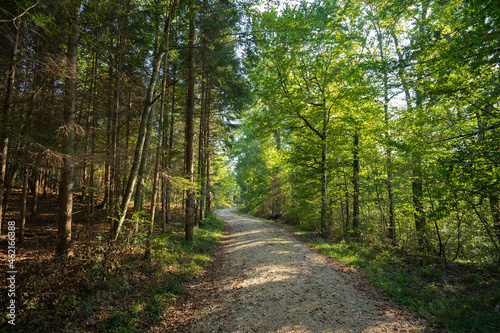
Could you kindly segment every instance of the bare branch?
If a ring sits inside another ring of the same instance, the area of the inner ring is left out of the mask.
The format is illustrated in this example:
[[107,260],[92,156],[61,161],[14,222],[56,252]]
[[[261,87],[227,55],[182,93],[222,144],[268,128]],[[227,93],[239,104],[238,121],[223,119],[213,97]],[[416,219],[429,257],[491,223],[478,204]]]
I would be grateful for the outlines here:
[[12,19],[8,20],[0,20],[1,24],[2,23],[14,22],[22,17],[30,10],[35,7],[39,4],[39,0],[36,3],[26,9],[24,12],[17,16]]

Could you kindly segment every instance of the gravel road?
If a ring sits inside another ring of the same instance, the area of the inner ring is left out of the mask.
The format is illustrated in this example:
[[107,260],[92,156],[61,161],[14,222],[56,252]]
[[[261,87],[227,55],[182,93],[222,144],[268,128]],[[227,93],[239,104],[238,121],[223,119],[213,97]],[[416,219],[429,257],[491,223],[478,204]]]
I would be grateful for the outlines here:
[[333,260],[327,258],[299,240],[279,226],[246,217],[239,216],[234,209],[226,209],[218,212],[218,216],[226,220],[227,230],[224,237],[221,257],[217,262],[217,272],[210,282],[193,285],[190,292],[198,295],[191,305],[188,323],[182,330],[192,332],[395,332],[425,332],[426,324],[404,313],[388,300],[379,296],[356,273],[348,272]]

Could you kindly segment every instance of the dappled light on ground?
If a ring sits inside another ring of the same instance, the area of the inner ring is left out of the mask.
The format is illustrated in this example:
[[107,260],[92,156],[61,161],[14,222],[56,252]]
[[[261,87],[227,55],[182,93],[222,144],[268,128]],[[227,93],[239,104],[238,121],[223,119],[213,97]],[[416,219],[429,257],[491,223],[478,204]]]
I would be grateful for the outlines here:
[[224,239],[223,259],[221,260],[220,273],[213,284],[207,284],[207,290],[201,291],[205,295],[192,318],[189,331],[194,332],[393,332],[423,332],[425,325],[405,315],[393,305],[388,303],[367,287],[362,279],[337,267],[333,261],[327,259],[299,241],[277,226],[249,218],[242,218],[233,210],[223,210],[219,215],[226,220],[228,230]]

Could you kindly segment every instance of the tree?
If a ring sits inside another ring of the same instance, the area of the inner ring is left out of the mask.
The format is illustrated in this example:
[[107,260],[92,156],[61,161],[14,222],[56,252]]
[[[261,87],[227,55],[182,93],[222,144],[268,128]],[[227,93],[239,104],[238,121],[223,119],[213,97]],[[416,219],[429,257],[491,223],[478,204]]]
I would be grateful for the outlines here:
[[[14,17],[9,30],[9,35],[5,38],[8,42],[5,44],[10,46],[10,54],[7,75],[7,80],[5,96],[3,103],[3,113],[0,119],[3,124],[8,124],[10,118],[14,93],[14,87],[16,75],[16,68],[18,52],[19,34],[19,25]],[[2,230],[4,195],[4,186],[6,177],[8,153],[9,139],[8,131],[10,126],[6,125],[0,133],[1,156],[0,167],[0,235]]]
[[[188,68],[188,88],[186,100],[185,126],[185,142],[186,146],[185,151],[185,173],[188,180],[192,183],[194,179],[193,161],[194,153],[193,147],[194,135],[195,80],[195,43],[196,29],[195,25],[196,15],[196,10],[194,4],[192,4],[190,9],[189,30],[189,37]],[[185,238],[187,242],[192,243],[193,241],[193,220],[194,214],[193,210],[194,198],[194,193],[192,188],[187,190],[186,197],[185,230]]]
[[80,6],[79,2],[75,1],[70,11],[71,15],[70,20],[70,28],[68,32],[67,57],[65,84],[64,125],[63,133],[65,154],[63,161],[60,190],[59,216],[58,231],[58,242],[56,250],[56,254],[68,257],[73,255],[71,247],[71,234],[73,207],[74,175],[74,169],[75,163],[74,159],[75,147],[75,108],[77,89],[77,70]]

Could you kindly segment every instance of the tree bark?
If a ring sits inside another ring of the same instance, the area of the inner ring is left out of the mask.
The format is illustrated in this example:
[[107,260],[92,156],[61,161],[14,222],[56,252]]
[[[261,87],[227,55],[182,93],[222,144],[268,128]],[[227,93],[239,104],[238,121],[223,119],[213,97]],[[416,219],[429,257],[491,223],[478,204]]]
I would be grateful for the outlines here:
[[76,3],[72,9],[70,31],[68,40],[67,61],[67,66],[65,82],[64,126],[65,130],[64,146],[65,154],[63,162],[60,190],[58,237],[58,242],[56,250],[56,254],[61,256],[68,257],[73,255],[71,247],[71,232],[72,226],[74,173],[75,131],[75,111],[77,80],[77,65],[80,10],[80,4]]
[[[188,58],[187,60],[189,65],[188,74],[188,86],[185,116],[186,121],[185,132],[185,142],[186,146],[185,151],[185,173],[190,182],[194,183],[193,162],[194,120],[195,96],[195,31],[195,24],[196,12],[193,4],[191,7],[191,15],[189,23],[189,47]],[[194,193],[193,189],[188,189],[186,195],[185,231],[185,240],[189,243],[193,243],[193,209]]]
[[[426,231],[427,225],[423,201],[423,182],[422,159],[422,152],[418,150],[420,146],[415,148],[414,148],[412,160],[413,172],[413,180],[412,184],[413,192],[413,199],[415,223],[417,234],[419,247],[421,251],[425,251],[427,247],[426,245],[427,239]],[[423,92],[418,88],[415,89],[416,98],[415,103],[417,120],[423,113]],[[421,14],[422,16],[422,22],[425,20],[427,8],[424,6]],[[419,31],[422,35],[424,32],[424,24],[419,24]],[[419,70],[417,76],[417,82],[419,82],[422,76]],[[421,135],[416,134],[419,139]]]
[[8,149],[9,141],[9,135],[8,133],[9,129],[8,122],[10,118],[14,93],[14,87],[16,72],[17,59],[19,39],[19,29],[14,20],[13,26],[14,26],[12,47],[11,52],[10,66],[7,78],[7,82],[6,91],[3,108],[3,131],[0,131],[0,152],[1,156],[0,169],[0,235],[2,231],[2,222],[5,211],[3,210],[4,204],[4,189],[7,170]]
[[40,169],[38,166],[34,166],[32,170],[32,195],[33,197],[31,209],[31,217],[36,219],[36,217],[37,219],[39,214],[38,207],[38,202],[40,183]]
[[164,142],[165,131],[163,130],[164,124],[164,117],[166,105],[168,98],[167,84],[168,74],[168,68],[169,58],[168,54],[169,44],[170,28],[173,14],[176,4],[170,10],[165,24],[164,33],[165,42],[164,47],[165,56],[161,95],[160,114],[159,125],[160,123],[160,129],[158,132],[157,146],[155,164],[154,176],[152,193],[150,217],[150,223],[149,227],[145,253],[145,258],[149,260],[151,253],[151,248],[157,204],[157,196],[159,180],[159,173],[161,149]]
[[353,140],[353,148],[354,146],[353,153],[353,219],[352,226],[355,239],[359,237],[359,174],[360,170],[359,163],[359,136],[358,131],[359,130],[355,129]]
[[25,230],[27,211],[27,198],[28,186],[29,172],[27,167],[25,165],[23,172],[23,183],[22,188],[21,211],[20,217],[19,234],[19,243],[22,244],[24,243]]
[[396,240],[395,223],[394,202],[392,178],[393,177],[392,162],[392,153],[389,144],[390,134],[389,136],[388,130],[390,125],[389,110],[389,93],[388,74],[388,70],[384,55],[383,36],[378,19],[374,23],[377,35],[380,57],[383,68],[384,105],[384,119],[386,130],[384,134],[385,136],[386,166],[386,171],[387,175],[386,182],[387,192],[389,204],[389,217],[388,234],[388,238],[395,242]]
[[[425,211],[423,203],[423,188],[422,159],[421,153],[416,150],[418,148],[413,148],[412,155],[412,191],[414,215],[415,226],[417,237],[418,246],[421,251],[425,251],[426,233],[426,224]],[[396,34],[393,29],[391,33],[400,65],[398,67],[398,71],[405,95],[408,112],[415,112],[417,119],[422,111],[422,93],[419,89],[415,89],[416,98],[415,101],[415,111],[412,106],[411,96],[409,87],[404,75],[402,66],[403,60],[403,55],[401,52]],[[426,14],[426,8],[424,7],[422,14],[422,22],[424,21]],[[420,32],[423,33],[423,23],[419,27]],[[413,137],[416,139],[421,137],[418,134]]]
[[156,37],[153,64],[153,69],[146,96],[139,129],[139,133],[132,166],[129,175],[126,188],[120,209],[119,218],[114,225],[113,232],[113,240],[116,241],[120,234],[128,210],[128,206],[131,200],[136,181],[138,176],[147,135],[147,131],[150,117],[153,117],[153,106],[154,92],[159,76],[160,68],[164,52],[159,46],[159,36]]
[[326,109],[326,100],[323,100],[323,119],[322,134],[320,137],[322,141],[322,148],[321,157],[322,157],[321,168],[321,222],[320,220],[321,231],[325,231],[326,229],[327,211],[328,207],[327,189],[327,135],[328,113]]
[[[170,114],[168,141],[168,145],[166,157],[166,169],[169,174],[171,173],[171,165],[172,167],[171,158],[171,153],[173,149],[174,139],[173,141],[174,134],[174,130],[175,116],[174,112],[176,103],[175,94],[176,96],[176,86],[175,81],[172,88],[172,102]],[[171,215],[171,210],[172,190],[170,181],[168,178],[164,180],[165,185],[164,206],[164,224],[170,223]],[[173,70],[175,76],[176,69],[175,64]],[[163,230],[165,233],[166,226],[164,226]]]

